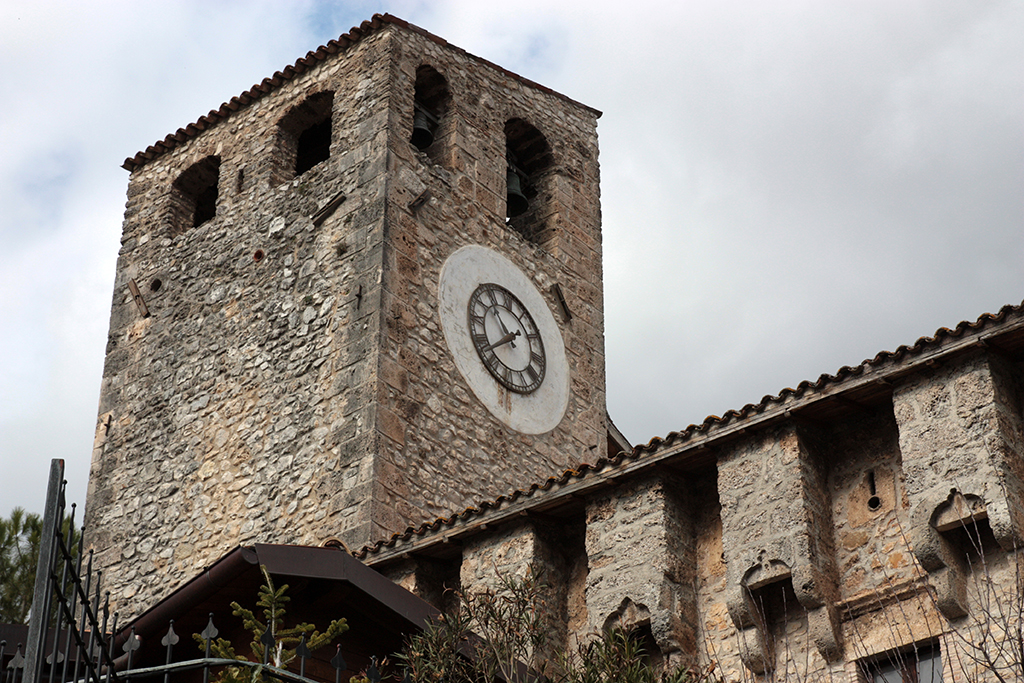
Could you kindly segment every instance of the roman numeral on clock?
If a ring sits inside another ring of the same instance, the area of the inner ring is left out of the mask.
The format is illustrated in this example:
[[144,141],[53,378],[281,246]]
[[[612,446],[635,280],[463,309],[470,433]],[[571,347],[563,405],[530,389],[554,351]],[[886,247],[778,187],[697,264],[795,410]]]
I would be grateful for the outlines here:
[[468,336],[485,368],[496,381],[507,389],[522,394],[529,394],[536,390],[544,380],[546,359],[542,337],[528,308],[512,293],[500,285],[493,283],[482,283],[471,294],[468,304]]

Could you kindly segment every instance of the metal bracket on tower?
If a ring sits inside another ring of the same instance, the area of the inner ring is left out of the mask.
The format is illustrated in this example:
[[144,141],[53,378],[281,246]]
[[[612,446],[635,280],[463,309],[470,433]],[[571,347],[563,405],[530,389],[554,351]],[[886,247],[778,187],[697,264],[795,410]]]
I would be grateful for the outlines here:
[[565,320],[565,322],[570,322],[573,317],[569,309],[565,298],[559,283],[554,283],[551,287],[551,291],[555,297],[560,307]]
[[134,301],[143,317],[149,317],[150,314],[148,308],[134,279],[128,281],[128,287],[133,297]]
[[319,227],[346,199],[345,195],[339,191],[326,203],[310,217],[315,227]]

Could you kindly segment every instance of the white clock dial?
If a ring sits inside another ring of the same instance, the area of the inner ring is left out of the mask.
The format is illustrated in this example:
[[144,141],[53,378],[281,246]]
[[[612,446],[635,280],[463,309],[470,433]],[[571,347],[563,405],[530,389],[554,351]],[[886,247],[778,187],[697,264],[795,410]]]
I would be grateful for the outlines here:
[[516,431],[532,434],[544,433],[559,425],[568,404],[569,378],[563,341],[558,326],[543,297],[527,276],[505,257],[492,250],[478,246],[466,246],[453,253],[442,267],[439,290],[440,316],[445,338],[456,365],[475,395],[494,416]]

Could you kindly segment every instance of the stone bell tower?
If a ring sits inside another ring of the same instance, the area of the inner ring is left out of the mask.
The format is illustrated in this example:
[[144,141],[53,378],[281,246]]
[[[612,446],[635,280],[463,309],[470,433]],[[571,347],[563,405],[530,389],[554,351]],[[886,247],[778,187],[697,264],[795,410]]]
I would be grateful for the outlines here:
[[378,15],[125,162],[130,177],[87,504],[87,519],[100,564],[123,608],[129,611],[177,584],[237,545],[256,541],[313,544],[339,537],[353,548],[532,483],[605,454],[607,438],[596,111],[454,47],[396,17]]

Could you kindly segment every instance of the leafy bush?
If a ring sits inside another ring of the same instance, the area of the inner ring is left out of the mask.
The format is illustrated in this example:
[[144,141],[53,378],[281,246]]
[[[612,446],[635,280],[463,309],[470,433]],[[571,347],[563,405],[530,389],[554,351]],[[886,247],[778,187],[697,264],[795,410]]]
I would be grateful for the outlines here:
[[520,578],[499,574],[499,590],[455,591],[457,605],[451,612],[442,615],[421,633],[410,637],[404,650],[395,657],[414,683],[493,683],[497,681],[573,683],[709,683],[716,680],[713,665],[702,673],[682,666],[664,672],[650,662],[634,634],[620,630],[601,633],[573,650],[568,650],[559,641],[545,613],[544,590],[532,571]]

